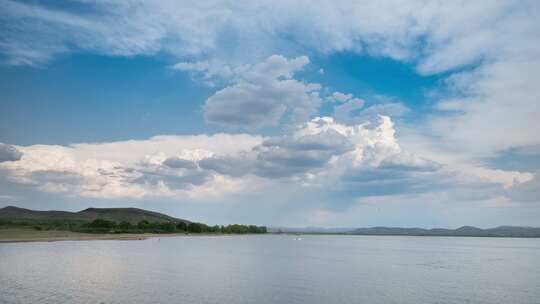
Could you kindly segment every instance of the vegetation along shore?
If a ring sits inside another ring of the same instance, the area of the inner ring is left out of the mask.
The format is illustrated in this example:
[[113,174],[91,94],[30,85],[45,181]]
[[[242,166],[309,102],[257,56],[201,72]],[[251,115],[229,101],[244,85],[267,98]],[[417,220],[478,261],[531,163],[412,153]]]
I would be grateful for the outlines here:
[[209,234],[258,234],[267,233],[266,227],[262,226],[233,224],[229,225],[209,225],[172,217],[164,214],[135,208],[90,208],[77,212],[55,211],[38,211],[9,206],[0,209],[0,242],[27,241],[79,240],[92,239],[142,239],[153,236],[162,235]]

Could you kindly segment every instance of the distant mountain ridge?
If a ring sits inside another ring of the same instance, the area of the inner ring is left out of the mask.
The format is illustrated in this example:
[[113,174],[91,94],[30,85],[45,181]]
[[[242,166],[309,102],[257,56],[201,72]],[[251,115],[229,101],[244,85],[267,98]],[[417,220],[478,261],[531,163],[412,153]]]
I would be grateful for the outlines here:
[[[462,236],[485,237],[540,237],[540,227],[501,226],[487,229],[483,229],[471,226],[463,226],[457,229],[435,228],[431,229],[419,228],[381,227],[357,228],[329,228],[311,227],[297,228],[277,227],[269,228],[269,232],[278,233],[310,233],[333,234],[362,235],[385,235],[408,236]],[[132,224],[136,224],[143,220],[150,222],[157,223],[173,222],[176,223],[183,222],[188,224],[192,221],[173,217],[160,213],[137,208],[88,208],[79,212],[59,211],[54,210],[46,211],[39,211],[11,206],[0,208],[0,219],[9,220],[33,220],[52,221],[59,220],[66,221],[89,222],[99,218],[111,221],[118,222],[126,221]]]
[[359,228],[349,232],[349,234],[360,235],[399,235],[422,236],[464,236],[487,237],[540,237],[540,228],[536,227],[503,226],[493,228],[483,229],[471,226],[463,226],[456,229],[432,228],[434,229],[414,228],[380,227]]
[[46,211],[39,211],[11,206],[0,208],[0,218],[12,220],[42,220],[46,221],[53,220],[91,221],[99,218],[117,222],[126,221],[135,224],[143,220],[150,222],[183,222],[187,224],[192,223],[190,221],[169,216],[161,213],[135,208],[88,208],[79,212],[59,211],[54,210]]
[[269,231],[275,233],[295,233],[336,234],[359,235],[385,235],[408,236],[461,236],[484,237],[540,237],[540,227],[501,226],[487,229],[483,229],[471,226],[463,226],[456,229],[436,228],[431,229],[419,228],[381,227],[357,228],[332,228],[310,227],[297,228],[283,227],[270,227]]
[[268,227],[269,231],[273,233],[319,233],[334,234],[347,233],[352,231],[357,228],[349,227],[330,228],[318,227]]

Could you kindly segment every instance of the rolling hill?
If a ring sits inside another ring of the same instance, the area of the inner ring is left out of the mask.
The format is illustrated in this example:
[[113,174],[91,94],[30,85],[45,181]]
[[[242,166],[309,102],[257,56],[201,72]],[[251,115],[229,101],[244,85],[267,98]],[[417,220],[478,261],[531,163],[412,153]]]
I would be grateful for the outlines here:
[[150,222],[176,222],[174,223],[183,222],[187,224],[192,223],[184,219],[175,218],[161,213],[135,208],[88,208],[79,212],[57,211],[39,211],[11,206],[0,208],[0,219],[11,220],[9,221],[17,220],[21,221],[25,220],[54,221],[58,220],[80,222],[88,222],[99,218],[102,219],[118,222],[126,221],[135,224],[143,220]]
[[349,232],[349,234],[360,235],[397,235],[420,236],[463,236],[486,237],[540,237],[540,228],[532,227],[502,226],[486,229],[469,226],[465,226],[455,229],[433,228],[435,229],[411,228],[381,227],[359,228]]
[[311,227],[298,227],[294,228],[288,227],[271,227],[267,229],[273,233],[287,233],[324,234],[366,235],[381,236],[460,236],[483,237],[540,237],[540,227],[501,226],[493,228],[483,229],[471,226],[463,226],[456,229],[438,228],[429,229],[421,228],[409,228],[391,227],[377,226],[379,227],[355,228],[333,228]]

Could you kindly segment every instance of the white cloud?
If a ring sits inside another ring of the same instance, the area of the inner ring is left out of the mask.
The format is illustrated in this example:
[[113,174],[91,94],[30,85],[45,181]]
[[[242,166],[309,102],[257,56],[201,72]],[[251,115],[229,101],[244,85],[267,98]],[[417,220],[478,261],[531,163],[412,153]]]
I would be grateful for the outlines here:
[[351,152],[353,156],[353,165],[363,162],[367,159],[371,162],[379,163],[384,158],[391,154],[399,153],[401,149],[395,137],[394,125],[390,117],[384,116],[380,116],[377,124],[372,126],[372,123],[367,122],[355,125],[350,125],[340,124],[330,117],[324,117],[316,118],[305,124],[300,128],[296,132],[298,136],[313,135],[329,130],[333,130],[345,136],[355,146],[355,150]]
[[[530,24],[536,21],[526,16],[539,9],[534,1],[478,2],[472,3],[459,1],[426,3],[422,1],[332,2],[317,2],[307,1],[276,3],[272,1],[243,1],[232,3],[225,1],[212,1],[203,3],[159,1],[143,2],[85,2],[76,4],[87,10],[71,10],[3,0],[3,19],[8,26],[3,35],[6,46],[3,50],[13,62],[28,63],[35,58],[24,53],[40,53],[44,61],[59,52],[71,51],[70,47],[95,50],[112,55],[154,54],[162,49],[178,57],[206,56],[237,61],[241,57],[259,60],[276,52],[314,50],[323,53],[350,51],[386,56],[399,60],[419,59],[421,72],[431,73],[455,68],[485,58],[491,58],[503,41],[515,41],[520,38],[512,35],[521,32],[520,36],[533,34]],[[36,37],[46,38],[35,41]]]
[[390,96],[380,95],[371,95],[366,98],[371,105],[365,108],[366,101],[363,99],[355,97],[351,94],[346,94],[339,92],[335,92],[325,98],[332,103],[334,112],[333,116],[339,123],[353,124],[357,124],[370,121],[375,122],[379,116],[386,116],[396,118],[400,118],[412,112],[411,110],[405,106],[402,102],[395,98]]
[[[220,185],[219,179],[213,179],[207,172],[203,172],[192,164],[197,161],[220,153],[235,153],[249,149],[263,140],[260,136],[217,134],[212,136],[201,135],[197,136],[158,136],[145,140],[137,140],[91,144],[76,144],[68,146],[38,145],[16,147],[25,154],[19,161],[1,163],[0,169],[6,170],[8,178],[14,182],[33,185],[46,192],[63,192],[74,196],[110,198],[121,197],[141,198],[147,196],[167,196],[180,197],[210,194],[231,188],[234,183],[226,181]],[[183,166],[179,166],[179,159],[183,160]]]
[[430,130],[436,135],[441,136],[443,140],[437,144],[449,147],[460,147],[462,152],[478,157],[485,157],[492,156],[496,153],[515,147],[535,145],[540,144],[540,136],[536,130],[540,129],[540,103],[538,99],[540,95],[540,89],[536,84],[536,80],[540,78],[540,56],[533,61],[524,61],[520,62],[512,61],[485,64],[470,72],[463,72],[454,76],[449,80],[452,86],[461,94],[466,93],[461,97],[453,97],[449,100],[442,99],[439,109],[445,111],[443,115],[433,115],[423,127]]
[[299,70],[309,63],[309,59],[305,56],[292,59],[288,59],[282,56],[272,55],[262,62],[254,65],[244,65],[234,69],[235,79],[232,84],[218,91],[208,98],[203,108],[205,117],[207,121],[228,126],[249,127],[260,127],[277,124],[286,113],[294,123],[299,123],[308,119],[318,108],[321,101],[318,92],[320,88],[319,84],[304,83],[292,78],[295,72]]
[[206,61],[198,61],[196,62],[180,62],[173,65],[172,68],[174,70],[190,72],[194,81],[197,81],[210,86],[216,86],[217,84],[229,81],[235,76],[234,68],[228,65],[221,62],[215,61],[210,62]]
[[527,181],[519,184],[515,187],[509,189],[509,196],[514,200],[518,202],[527,202],[540,203],[540,171],[536,171],[533,177]]
[[338,121],[347,122],[351,122],[355,120],[354,117],[359,113],[354,113],[362,109],[365,103],[364,100],[357,98],[349,98],[351,99],[342,104],[334,107],[334,116]]
[[380,167],[387,169],[414,170],[412,171],[435,171],[441,168],[441,165],[431,160],[409,153],[405,152],[401,152],[401,153],[390,156],[386,158],[381,162]]
[[339,92],[334,92],[330,97],[329,95],[328,100],[332,102],[345,102],[351,99],[353,96],[352,94],[348,94]]

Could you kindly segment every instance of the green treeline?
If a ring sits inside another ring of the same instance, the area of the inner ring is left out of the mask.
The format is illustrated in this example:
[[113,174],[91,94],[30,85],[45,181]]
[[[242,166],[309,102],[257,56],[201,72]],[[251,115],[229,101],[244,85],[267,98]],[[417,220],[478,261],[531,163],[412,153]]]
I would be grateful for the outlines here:
[[201,223],[171,222],[150,222],[145,220],[139,221],[136,225],[126,221],[118,222],[99,218],[90,222],[80,221],[58,220],[37,220],[33,219],[17,220],[12,220],[0,219],[0,227],[31,227],[37,230],[67,230],[76,232],[99,233],[195,233],[245,234],[254,234],[267,233],[266,227],[262,226],[236,224],[224,226],[217,225],[211,226]]
[[87,223],[86,221],[70,220],[54,219],[56,220],[28,219],[10,219],[0,218],[0,228],[14,228],[21,227],[30,228],[32,227],[36,230],[63,230],[74,231],[83,226]]
[[153,233],[173,233],[177,232],[198,233],[212,233],[235,234],[254,234],[267,233],[267,228],[263,226],[232,224],[234,225],[221,226],[217,225],[211,226],[201,223],[190,223],[180,222],[176,223],[172,222],[150,222],[143,220],[135,225],[125,221],[118,223],[112,221],[101,219],[97,219],[80,228],[79,231],[96,232],[131,233],[129,232],[142,233],[150,232]]

